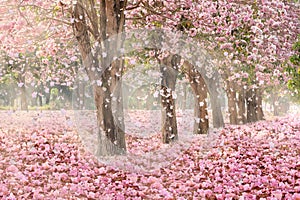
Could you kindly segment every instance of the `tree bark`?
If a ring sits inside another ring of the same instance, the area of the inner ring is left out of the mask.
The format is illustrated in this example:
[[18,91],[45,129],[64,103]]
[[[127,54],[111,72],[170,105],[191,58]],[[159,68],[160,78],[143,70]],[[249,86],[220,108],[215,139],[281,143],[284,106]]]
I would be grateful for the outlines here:
[[175,101],[175,96],[174,98],[173,94],[175,91],[176,81],[178,73],[177,64],[178,66],[178,59],[176,55],[175,55],[162,59],[164,60],[159,60],[160,66],[160,71],[162,75],[161,88],[161,93],[162,115],[162,137],[163,143],[167,144],[172,142],[178,140],[177,120],[176,116]]
[[49,105],[50,101],[51,93],[51,88],[49,92],[49,94],[48,92],[45,96],[46,101],[45,99],[45,104],[48,105]]
[[187,98],[187,84],[185,83],[183,83],[183,98],[182,107],[182,111],[185,111],[186,110]]
[[273,91],[271,93],[271,105],[273,108],[273,115],[275,116],[279,116],[280,112],[279,105],[279,100],[278,93],[277,93]]
[[197,69],[202,76],[205,81],[210,96],[210,100],[212,109],[213,127],[215,128],[219,128],[224,126],[224,121],[223,114],[221,108],[220,94],[218,90],[220,87],[219,82],[221,78],[219,74],[216,71],[213,75],[213,78],[210,78],[206,76],[207,72],[205,68],[206,67],[199,67]]
[[234,88],[233,83],[228,81],[227,85],[228,89],[227,87],[226,91],[228,99],[228,108],[230,124],[238,124],[237,110],[236,103],[236,95],[235,86]]
[[251,90],[247,90],[246,94],[247,110],[247,122],[250,123],[258,121],[257,114],[257,102],[256,93],[254,89],[249,89]]
[[216,128],[224,127],[224,123],[223,114],[222,115],[220,100],[218,91],[217,91],[216,88],[213,89],[209,91],[210,97],[211,106],[212,110],[213,123],[213,127]]
[[[108,156],[125,154],[126,152],[125,132],[122,128],[116,125],[115,119],[112,110],[112,99],[110,91],[103,89],[103,87],[94,86],[95,101],[97,112],[97,116],[99,131],[99,147],[97,152],[98,156]],[[108,85],[104,81],[103,85]]]
[[236,103],[236,93],[233,91],[228,91],[227,95],[228,97],[228,108],[230,124],[238,124],[237,112]]
[[209,124],[207,106],[207,89],[203,79],[202,80],[201,74],[199,78],[198,77],[199,83],[200,84],[191,83],[193,89],[195,94],[195,100],[194,117],[196,122],[194,124],[194,134],[207,134],[209,128]]
[[[120,51],[123,47],[124,35],[120,34],[124,31],[125,18],[124,13],[126,6],[127,1],[115,0],[101,0],[100,7],[100,25],[102,38],[102,42],[105,48],[103,52],[107,53],[107,57],[102,56],[101,62],[103,66],[110,71],[110,75],[103,78],[109,82],[108,86],[111,94],[116,104],[116,110],[112,111],[116,120],[114,121],[117,134],[117,138],[121,141],[117,141],[122,149],[126,149],[125,146],[125,132],[124,116],[123,105],[122,86],[122,82],[121,77],[123,73],[124,64],[124,60],[120,54],[119,56]],[[94,15],[98,15],[95,12]],[[111,40],[108,38],[114,38]]]
[[49,89],[49,92],[47,93],[45,93],[45,104],[48,105],[49,105],[51,96],[52,85],[51,87],[49,82],[47,82],[46,85]]
[[10,105],[13,109],[15,106],[16,92],[16,91],[12,89],[14,88],[11,84],[10,86],[10,90],[9,91],[10,95],[9,96]]
[[[100,11],[96,10],[95,2],[92,0],[86,1],[78,0],[73,12],[75,20],[74,27],[74,34],[79,44],[79,48],[86,71],[90,81],[95,81],[99,80],[102,82],[102,86],[94,85],[93,88],[94,96],[97,112],[97,118],[99,130],[99,147],[97,153],[98,156],[107,156],[124,154],[126,150],[125,133],[122,113],[123,113],[121,85],[120,76],[121,78],[124,63],[122,58],[118,58],[118,51],[123,47],[122,37],[117,35],[124,30],[124,21],[125,23],[124,11],[126,6],[124,1],[116,0],[100,0]],[[99,42],[95,52],[92,52],[91,45],[91,35],[95,38],[92,40]],[[116,99],[117,103],[117,108],[115,116],[112,109],[112,101]],[[113,38],[111,43],[108,38]],[[83,6],[85,5],[89,8],[87,9]],[[100,18],[98,18],[98,13],[100,13]],[[90,19],[90,23],[86,22]],[[102,69],[98,69],[100,65]],[[88,29],[89,25],[91,29]],[[84,12],[89,12],[88,14]]]
[[242,88],[240,88],[238,92],[238,103],[237,101],[238,108],[238,122],[239,124],[243,124],[247,123],[246,112],[246,107],[245,90]]
[[42,108],[43,104],[42,97],[40,94],[38,97],[39,102],[39,106],[41,106]]
[[257,112],[257,119],[260,120],[264,120],[264,116],[262,104],[262,91],[261,89],[257,89],[256,91],[257,103],[257,108],[256,106]]
[[25,110],[28,111],[28,104],[27,100],[26,91],[25,84],[20,88],[21,94],[21,110]]
[[187,73],[186,73],[192,88],[195,98],[194,119],[195,119],[194,126],[194,134],[207,134],[209,127],[208,111],[207,106],[207,96],[208,90],[206,84],[199,71],[196,70],[190,63],[186,62],[185,61],[185,65]]
[[28,111],[28,102],[26,92],[25,82],[25,78],[23,74],[19,74],[18,81],[19,82],[24,84],[20,87],[20,91],[21,105],[21,110],[25,110]]

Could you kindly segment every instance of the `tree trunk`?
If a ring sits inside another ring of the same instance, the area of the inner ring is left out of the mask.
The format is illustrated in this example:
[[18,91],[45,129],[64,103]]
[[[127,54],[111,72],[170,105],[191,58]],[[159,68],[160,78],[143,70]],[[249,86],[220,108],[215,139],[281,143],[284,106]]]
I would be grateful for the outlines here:
[[280,111],[279,106],[279,100],[278,93],[277,93],[273,91],[272,90],[271,97],[271,105],[273,108],[273,115],[275,116],[279,116],[280,112],[279,109]]
[[204,80],[199,72],[189,63],[185,63],[188,78],[195,97],[194,120],[195,118],[194,127],[194,134],[207,134],[209,127],[208,111],[207,106],[207,94],[208,90]]
[[218,90],[220,87],[219,82],[221,78],[219,74],[215,72],[213,76],[215,77],[211,78],[210,78],[206,76],[207,72],[205,69],[205,67],[199,67],[201,68],[197,68],[205,81],[210,97],[211,106],[212,110],[213,126],[215,128],[219,128],[224,126],[224,121],[223,114],[221,109],[222,107],[221,102],[221,98],[220,93]]
[[[111,94],[109,90],[103,90],[103,87],[94,86],[95,102],[97,110],[97,118],[99,130],[99,147],[97,151],[97,156],[108,156],[126,154],[125,132],[121,127],[117,126],[114,117],[112,110],[112,99]],[[107,85],[107,82],[105,83],[102,85]]]
[[[107,156],[124,154],[126,150],[125,133],[122,112],[123,114],[121,84],[120,78],[122,74],[123,64],[124,63],[122,58],[115,60],[119,56],[118,54],[123,45],[122,39],[118,34],[124,30],[124,23],[125,21],[124,12],[126,5],[124,5],[125,1],[115,0],[100,0],[100,10],[96,11],[96,6],[94,1],[88,1],[78,0],[73,12],[75,20],[74,27],[74,34],[79,44],[79,48],[87,74],[91,82],[96,81],[102,81],[102,86],[93,85],[93,89],[95,102],[97,110],[97,118],[99,130],[99,147],[97,153],[98,156]],[[92,52],[91,43],[93,40],[98,42],[100,44],[96,47],[96,51]],[[117,103],[117,108],[115,116],[112,109],[112,101],[116,99]],[[87,28],[90,24],[91,27],[93,39],[91,39]],[[100,20],[98,17],[98,12],[100,15]],[[117,38],[109,40],[116,36]],[[115,92],[115,96],[113,96],[113,92]],[[116,121],[115,117],[119,118]],[[88,9],[84,8],[85,5]],[[88,14],[84,12],[89,12]]]
[[183,113],[186,109],[187,104],[186,106],[187,103],[187,85],[184,81],[183,86],[183,96],[182,109]]
[[177,63],[176,56],[171,56],[160,61],[159,59],[160,65],[160,70],[162,75],[161,88],[161,93],[162,115],[162,137],[163,143],[167,144],[172,142],[178,140],[177,120],[176,116],[175,101],[175,97],[172,95],[175,91],[176,81],[178,73],[178,70],[174,69],[175,66],[176,68]]
[[219,128],[224,126],[224,121],[222,111],[221,112],[220,96],[215,87],[213,90],[210,90],[210,99],[212,111],[213,123],[213,127],[215,128]]
[[250,123],[258,121],[257,114],[257,104],[256,93],[254,89],[249,89],[251,90],[247,90],[246,94],[247,110],[247,122]]
[[191,83],[193,90],[195,94],[195,101],[194,116],[195,120],[194,127],[194,134],[207,134],[209,128],[209,124],[207,106],[207,89],[203,79],[202,80],[201,74],[199,78],[198,77],[199,83]]
[[41,95],[38,95],[39,105],[40,106],[42,107],[43,106],[42,97]]
[[247,123],[246,112],[246,107],[245,102],[246,104],[245,97],[245,92],[243,88],[240,88],[239,92],[238,93],[238,103],[237,101],[238,108],[238,122],[239,124],[243,124]]
[[257,108],[256,106],[257,112],[257,119],[260,120],[264,120],[264,116],[262,104],[262,93],[261,89],[257,89],[256,91],[257,103]]
[[25,110],[28,111],[28,104],[27,100],[26,91],[25,84],[20,88],[21,94],[21,110]]
[[162,137],[163,143],[167,144],[179,139],[178,138],[177,123],[175,107],[175,101],[172,94],[172,90],[169,90],[169,88],[163,85],[161,87],[162,94],[161,94],[162,114]]
[[[110,92],[116,104],[116,110],[112,111],[115,118],[115,126],[117,133],[118,144],[119,144],[121,148],[126,150],[125,143],[125,131],[124,116],[123,105],[122,86],[122,82],[121,77],[123,73],[124,63],[123,55],[118,55],[123,47],[124,35],[120,34],[124,31],[125,18],[124,11],[126,7],[126,2],[119,0],[101,0],[100,7],[100,24],[102,39],[106,39],[108,41],[102,41],[105,47],[103,50],[108,53],[106,58],[102,55],[101,64],[108,70],[110,70],[110,74],[105,79],[110,83],[108,84]],[[114,38],[111,40],[108,38]],[[93,13],[96,15],[98,13]]]
[[45,104],[48,105],[49,105],[50,101],[51,93],[52,88],[49,88],[49,92],[45,94]]
[[31,101],[31,106],[38,106],[37,101],[37,99],[36,98],[32,98]]
[[227,92],[228,100],[228,108],[230,124],[238,124],[237,112],[236,103],[236,93],[233,91],[229,91]]
[[238,124],[237,110],[236,103],[236,92],[232,82],[229,82],[228,80],[227,87],[228,87],[226,91],[228,99],[228,108],[230,124]]
[[[125,135],[124,130],[125,132],[124,113],[123,102],[122,81],[121,76],[123,73],[124,64],[124,60],[121,56],[121,58],[114,59],[115,56],[116,58],[118,53],[116,47],[120,45],[119,42],[123,39],[118,39],[117,41],[113,42],[110,43],[109,47],[109,51],[110,53],[107,58],[102,58],[102,63],[106,66],[110,66],[105,68],[108,73],[107,77],[101,77],[108,82],[108,87],[110,91],[112,99],[111,103],[114,105],[113,108],[112,112],[115,119],[115,125],[119,130],[120,128],[120,134],[122,135],[118,135],[119,139],[124,141],[119,141],[122,146],[122,148],[125,148]],[[122,44],[120,48],[121,48],[123,44]]]

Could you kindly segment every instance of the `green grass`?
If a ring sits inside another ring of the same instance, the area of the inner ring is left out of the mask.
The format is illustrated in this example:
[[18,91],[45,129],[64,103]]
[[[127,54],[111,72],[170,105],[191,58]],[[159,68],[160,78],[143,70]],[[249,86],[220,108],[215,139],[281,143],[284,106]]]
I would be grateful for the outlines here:
[[[50,105],[46,105],[42,106],[28,106],[28,110],[55,110],[57,109],[52,109],[54,108]],[[0,110],[19,110],[19,108],[18,107],[6,106],[0,106]]]

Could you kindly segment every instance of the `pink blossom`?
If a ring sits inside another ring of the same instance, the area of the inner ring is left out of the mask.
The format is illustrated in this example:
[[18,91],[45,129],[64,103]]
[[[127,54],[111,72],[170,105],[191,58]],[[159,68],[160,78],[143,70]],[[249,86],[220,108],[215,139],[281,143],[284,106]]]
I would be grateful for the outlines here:
[[300,200],[300,193],[296,193],[292,196],[293,200]]
[[6,168],[7,173],[8,172],[15,173],[19,171],[19,169],[14,165],[10,165],[10,166]]

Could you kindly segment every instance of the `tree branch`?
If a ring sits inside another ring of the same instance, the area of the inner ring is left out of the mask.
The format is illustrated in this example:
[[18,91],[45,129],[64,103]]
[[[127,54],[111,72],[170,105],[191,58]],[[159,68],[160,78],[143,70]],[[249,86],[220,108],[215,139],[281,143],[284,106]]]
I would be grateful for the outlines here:
[[138,1],[138,3],[137,3],[134,5],[133,5],[130,7],[125,8],[125,10],[131,10],[135,9],[139,7],[142,1],[140,1],[142,0]]
[[177,22],[177,21],[170,17],[163,15],[164,14],[154,10],[148,3],[146,4],[145,2],[141,2],[142,6],[143,4],[142,8],[144,8],[152,13],[156,15],[158,15],[173,21]]
[[51,20],[59,22],[67,25],[72,26],[72,23],[68,22],[67,21],[52,17],[45,17],[41,19],[50,20]]
[[145,20],[145,17],[127,17],[129,18],[124,18],[127,20]]

